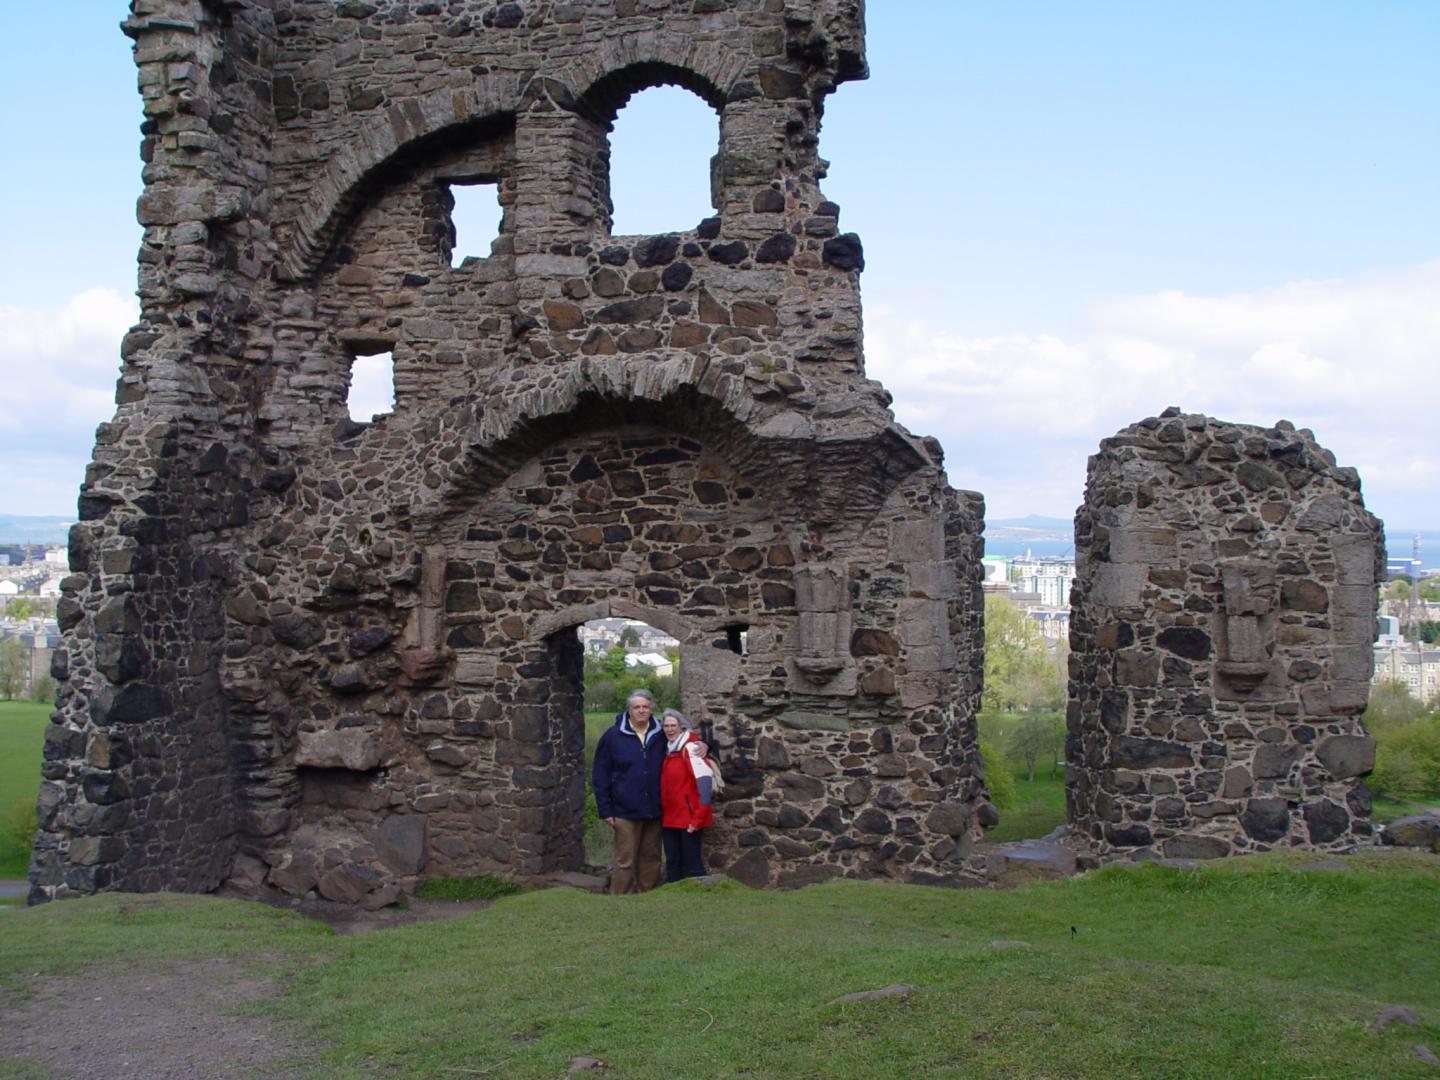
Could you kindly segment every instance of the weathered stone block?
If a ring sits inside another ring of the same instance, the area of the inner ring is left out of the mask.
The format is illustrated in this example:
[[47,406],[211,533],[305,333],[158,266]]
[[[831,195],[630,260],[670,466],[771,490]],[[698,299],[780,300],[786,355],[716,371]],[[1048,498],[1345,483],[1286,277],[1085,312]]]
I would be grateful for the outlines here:
[[361,729],[352,729],[305,732],[299,732],[295,756],[295,765],[318,768],[341,768],[359,772],[367,772],[378,767],[381,760],[381,752],[377,741],[371,733]]
[[1182,834],[1166,839],[1161,846],[1167,858],[1206,859],[1220,858],[1230,854],[1231,846],[1225,839],[1215,836]]
[[1373,770],[1375,761],[1375,741],[1371,736],[1355,735],[1326,736],[1316,745],[1315,754],[1331,776],[1340,779],[1364,776]]
[[1252,839],[1263,842],[1277,842],[1288,834],[1290,822],[1288,806],[1283,798],[1251,798],[1246,804],[1239,817],[1240,822],[1245,831]]
[[1403,817],[1388,824],[1382,834],[1383,843],[1396,846],[1427,848],[1433,852],[1440,853],[1440,815],[1430,814]]
[[1193,752],[1185,745],[1158,739],[1129,736],[1120,736],[1112,739],[1109,760],[1117,768],[1141,770],[1155,768],[1182,768],[1194,764]]

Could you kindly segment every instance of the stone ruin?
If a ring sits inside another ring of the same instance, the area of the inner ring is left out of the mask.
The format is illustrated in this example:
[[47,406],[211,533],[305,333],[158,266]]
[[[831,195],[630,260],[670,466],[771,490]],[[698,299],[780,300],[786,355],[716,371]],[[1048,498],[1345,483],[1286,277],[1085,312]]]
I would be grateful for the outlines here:
[[[274,889],[374,906],[426,875],[494,872],[523,880],[581,868],[583,791],[580,623],[613,614],[640,618],[680,640],[683,706],[711,737],[726,771],[727,796],[709,848],[713,866],[755,885],[803,883],[837,875],[962,876],[989,812],[977,756],[982,500],[946,485],[939,446],[896,425],[885,389],[864,377],[858,287],[862,250],[822,192],[818,137],[823,99],[842,81],[864,77],[863,10],[858,0],[633,0],[511,3],[294,0],[134,0],[129,20],[145,111],[139,323],[125,338],[116,419],[99,429],[64,587],[57,715],[47,740],[32,879],[35,899],[108,889]],[[718,114],[712,215],[686,231],[642,237],[611,236],[608,128],[631,94],[664,83],[695,92]],[[504,217],[489,255],[453,265],[453,186],[493,182]],[[356,356],[392,353],[395,409],[370,423],[350,422],[344,402]]]
[[1378,584],[1384,580],[1384,551],[1379,522],[1363,508],[1358,475],[1285,421],[1269,429],[1220,422],[1172,409],[1107,438],[1091,461],[1085,503],[1076,516],[1077,571],[1072,616],[1067,752],[1067,814],[1072,829],[1099,849],[1206,858],[1292,845],[1337,851],[1371,836],[1369,795],[1359,778],[1374,766],[1374,742],[1360,726],[1372,670]]
[[[581,623],[614,614],[642,619],[680,640],[683,707],[716,747],[728,784],[707,852],[713,866],[753,885],[797,885],[841,875],[958,882],[983,880],[986,798],[976,730],[982,651],[982,498],[948,487],[939,446],[896,425],[885,389],[864,377],[858,285],[863,250],[820,189],[819,126],[826,94],[866,73],[860,0],[448,0],[134,0],[123,30],[134,39],[144,113],[140,322],[124,339],[115,419],[99,428],[63,586],[56,714],[47,734],[31,900],[115,889],[272,892],[380,907],[430,875],[492,873],[529,881],[582,867]],[[1290,841],[1334,847],[1364,833],[1362,706],[1378,533],[1348,475],[1301,433],[1234,428],[1190,417],[1149,421],[1105,444],[1084,510],[1071,715],[1072,820],[1101,847],[1205,854]],[[661,83],[690,89],[718,114],[711,216],[687,231],[632,238],[611,235],[608,129],[630,95]],[[454,187],[492,183],[504,216],[489,254],[452,265]],[[349,420],[345,398],[357,356],[393,357],[395,409],[367,424]]]

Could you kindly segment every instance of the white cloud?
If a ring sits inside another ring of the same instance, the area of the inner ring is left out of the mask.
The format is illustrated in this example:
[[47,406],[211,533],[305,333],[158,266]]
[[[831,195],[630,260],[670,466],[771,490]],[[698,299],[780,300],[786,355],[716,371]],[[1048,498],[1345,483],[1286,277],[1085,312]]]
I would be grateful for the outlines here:
[[1109,300],[1090,312],[1090,330],[1077,341],[1030,335],[968,339],[881,307],[866,312],[868,370],[894,393],[896,416],[915,432],[940,437],[952,483],[983,490],[994,518],[1033,512],[1067,517],[1083,496],[1085,460],[1102,438],[1171,404],[1228,420],[1268,425],[1282,418],[1311,429],[1339,461],[1360,469],[1370,507],[1404,527],[1440,518],[1440,444],[1433,436],[1440,354],[1440,260],[1414,267],[1343,280],[1296,282],[1247,294],[1195,296],[1173,291]]
[[393,357],[391,353],[358,356],[354,359],[351,369],[351,381],[347,401],[347,407],[351,419],[360,422],[369,422],[374,416],[390,412],[394,409],[394,380]]
[[0,425],[0,451],[6,464],[5,479],[0,488],[0,513],[70,515],[93,443],[95,426],[114,415],[114,385],[120,369],[119,342],[137,316],[135,303],[110,289],[93,289],[79,293],[58,308],[44,309],[0,306]]
[[[1399,527],[1433,526],[1440,515],[1440,443],[1433,431],[1440,403],[1440,265],[1440,261],[1345,280],[1296,282],[1248,294],[1195,296],[1173,291],[1110,300],[1091,311],[1089,332],[1070,342],[1049,334],[969,338],[879,305],[866,308],[868,370],[894,393],[896,415],[911,431],[941,438],[952,483],[984,492],[992,518],[1037,513],[1068,517],[1083,495],[1085,460],[1102,438],[1171,404],[1235,421],[1268,425],[1281,418],[1312,429],[1340,462],[1360,469],[1369,506]],[[0,308],[0,449],[6,462],[0,512],[67,515],[92,447],[94,426],[111,417],[120,338],[136,317],[133,303],[112,290],[88,290],[55,309]],[[363,411],[389,408],[388,378],[379,372]]]

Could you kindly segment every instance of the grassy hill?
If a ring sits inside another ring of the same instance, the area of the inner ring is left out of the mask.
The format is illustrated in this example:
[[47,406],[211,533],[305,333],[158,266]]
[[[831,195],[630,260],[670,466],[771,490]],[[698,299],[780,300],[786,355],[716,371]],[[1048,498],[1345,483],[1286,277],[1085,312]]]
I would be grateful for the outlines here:
[[24,878],[28,860],[28,831],[33,830],[33,813],[40,776],[41,751],[45,729],[52,708],[49,704],[24,701],[0,701],[0,879]]
[[[1440,1050],[1440,860],[1404,852],[1328,860],[1291,852],[1198,867],[1113,868],[1069,881],[1002,893],[842,881],[793,893],[759,893],[730,882],[710,890],[687,882],[638,897],[610,898],[561,889],[523,894],[454,920],[345,936],[260,906],[208,898],[104,896],[0,914],[0,996],[22,995],[32,974],[158,970],[187,957],[239,957],[284,988],[279,997],[243,1007],[287,1022],[311,1048],[301,1074],[330,1077],[561,1076],[574,1055],[605,1060],[610,1077],[1433,1077],[1410,1048],[1418,1042]],[[1387,1005],[1409,1005],[1423,1024],[1372,1033],[1367,1026]],[[915,987],[907,996],[836,1004],[839,996],[899,983]]]

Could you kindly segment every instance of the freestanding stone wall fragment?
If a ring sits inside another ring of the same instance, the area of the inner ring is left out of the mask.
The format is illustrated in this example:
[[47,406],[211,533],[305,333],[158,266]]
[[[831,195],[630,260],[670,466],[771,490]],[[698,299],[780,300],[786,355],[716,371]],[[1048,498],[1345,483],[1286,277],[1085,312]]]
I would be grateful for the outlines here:
[[1384,553],[1381,524],[1363,508],[1358,475],[1316,444],[1311,434],[1282,421],[1270,429],[1230,424],[1172,409],[1107,438],[1090,462],[1085,501],[1076,516],[1077,576],[1072,602],[1067,794],[1072,828],[1105,851],[1152,849],[1170,856],[1208,857],[1287,846],[1337,849],[1370,835],[1368,792],[1359,780],[1373,765],[1374,744],[1360,726],[1371,673],[1377,583],[1383,579]]
[[[755,884],[804,882],[833,875],[965,874],[984,796],[973,723],[979,685],[981,499],[947,487],[938,446],[895,425],[884,389],[863,377],[858,286],[862,248],[819,189],[827,164],[816,155],[822,102],[839,82],[865,76],[859,0],[628,0],[416,3],[313,0],[134,0],[130,19],[145,116],[139,323],[125,339],[115,420],[101,427],[71,540],[56,718],[47,738],[32,897],[113,889],[273,888],[375,906],[425,874],[494,871],[521,878],[579,866],[582,804],[579,622],[611,614],[641,617],[681,640],[684,706],[715,743],[729,783],[710,850],[716,866]],[[689,229],[646,238],[611,236],[607,130],[631,94],[662,82],[687,87],[716,110],[713,215]],[[504,217],[489,254],[454,265],[453,186],[493,183]],[[366,424],[350,422],[344,408],[353,359],[382,351],[394,357],[395,411]]]

